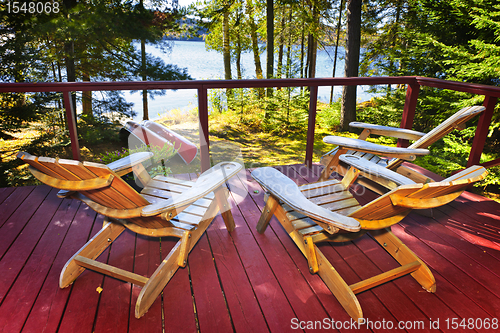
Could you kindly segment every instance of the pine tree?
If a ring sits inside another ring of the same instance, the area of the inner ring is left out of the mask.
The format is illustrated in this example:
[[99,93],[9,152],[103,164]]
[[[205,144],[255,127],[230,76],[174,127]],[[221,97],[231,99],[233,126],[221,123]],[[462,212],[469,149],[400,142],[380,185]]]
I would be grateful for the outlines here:
[[[147,10],[142,6],[128,1],[108,0],[81,1],[65,0],[57,13],[24,16],[20,15],[9,15],[3,10],[0,22],[1,35],[3,42],[0,46],[0,79],[5,82],[23,82],[78,81],[137,80],[144,77],[150,80],[173,80],[190,78],[185,69],[165,64],[161,60],[147,55],[143,65],[140,52],[133,43],[142,39],[149,43],[158,44],[164,43],[163,37],[166,32],[178,28],[177,21],[182,15],[174,10],[167,8],[162,11]],[[50,104],[34,105],[32,96],[20,102],[11,103],[14,95],[3,95],[0,120],[11,119],[10,123],[19,125],[22,120],[27,120],[46,111],[42,108]],[[120,95],[113,92],[104,92],[103,99],[92,102],[92,115],[98,115],[105,112],[119,112],[128,116],[132,116],[132,110]],[[26,113],[13,112],[12,107],[26,106]],[[157,5],[166,5],[167,1],[156,1]],[[85,103],[89,103],[90,95],[85,95]],[[26,114],[22,118],[17,114]]]

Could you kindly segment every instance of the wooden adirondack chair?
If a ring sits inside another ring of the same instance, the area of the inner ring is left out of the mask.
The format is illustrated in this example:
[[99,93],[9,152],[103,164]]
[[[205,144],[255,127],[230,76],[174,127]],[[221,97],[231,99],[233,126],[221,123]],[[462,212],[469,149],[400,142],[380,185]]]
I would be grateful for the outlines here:
[[[334,136],[327,136],[322,140],[326,143],[337,145],[338,146],[326,154],[321,159],[321,163],[325,166],[319,178],[320,181],[328,179],[332,172],[336,172],[343,176],[348,168],[351,160],[347,158],[341,161],[340,156],[345,154],[359,156],[373,164],[377,164],[401,174],[408,178],[420,183],[424,183],[433,180],[407,167],[401,165],[405,160],[410,161],[415,160],[417,156],[430,153],[426,148],[446,135],[455,129],[464,129],[467,121],[473,118],[485,110],[483,106],[464,107],[428,133],[424,133],[405,129],[361,123],[357,122],[350,123],[350,127],[364,128],[358,139],[354,139]],[[408,140],[414,140],[416,141],[407,148],[395,147],[389,147],[372,143],[365,141],[367,137],[372,134],[388,136]],[[385,178],[371,175],[371,180],[383,186],[387,185]],[[362,184],[380,193],[380,190],[369,183],[362,182]],[[382,158],[379,156],[389,157],[393,159]],[[366,175],[363,169],[361,176]]]
[[[431,208],[440,206],[453,200],[461,194],[469,184],[484,178],[488,172],[481,166],[473,166],[441,182],[435,183],[402,185],[361,207],[349,191],[349,187],[355,180],[360,172],[354,168],[350,168],[342,181],[332,179],[325,181],[308,184],[298,187],[294,182],[278,171],[270,167],[258,168],[252,172],[252,177],[264,188],[268,191],[268,197],[257,226],[258,233],[263,233],[274,214],[307,259],[310,272],[319,274],[322,279],[350,316],[355,320],[363,319],[363,313],[356,294],[410,273],[422,287],[431,293],[436,291],[435,279],[427,266],[391,232],[390,227],[400,221],[414,208]],[[346,242],[362,236],[368,231],[373,237],[401,266],[371,278],[351,285],[347,284],[316,245],[322,242]]]
[[[153,155],[147,152],[137,153],[107,165],[71,160],[37,157],[21,151],[17,157],[28,164],[33,175],[42,182],[53,187],[61,189],[57,196],[81,200],[94,210],[106,217],[106,222],[102,229],[67,262],[60,275],[60,288],[68,287],[87,268],[134,284],[142,287],[135,308],[135,317],[139,318],[146,313],[178,268],[186,266],[188,255],[216,215],[220,211],[228,231],[232,231],[235,225],[227,199],[226,180],[233,176],[243,167],[239,164],[232,162],[220,163],[205,172],[194,182],[159,176],[152,179],[141,164]],[[179,238],[178,242],[162,262],[150,278],[135,274],[103,263],[95,260],[126,228],[138,234],[156,237],[172,236]],[[145,186],[141,193],[137,192],[120,177],[133,171]]]

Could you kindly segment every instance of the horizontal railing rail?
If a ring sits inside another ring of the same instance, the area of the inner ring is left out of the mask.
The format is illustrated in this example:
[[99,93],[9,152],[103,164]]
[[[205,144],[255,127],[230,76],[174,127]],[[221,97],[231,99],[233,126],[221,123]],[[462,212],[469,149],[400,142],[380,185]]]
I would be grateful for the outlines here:
[[[182,81],[142,81],[120,82],[82,82],[0,83],[0,92],[63,92],[64,102],[71,142],[71,146],[74,159],[80,159],[80,150],[78,142],[77,128],[71,101],[71,93],[78,91],[136,90],[196,89],[198,94],[198,101],[200,132],[200,148],[201,166],[202,172],[210,167],[209,148],[208,102],[207,89],[232,88],[303,87],[309,87],[310,91],[309,116],[305,160],[305,165],[312,166],[313,149],[318,91],[318,87],[323,86],[374,85],[407,85],[406,97],[401,124],[402,128],[412,128],[420,87],[425,86],[471,93],[485,96],[483,104],[486,108],[478,123],[467,166],[478,164],[484,147],[495,106],[500,96],[500,87],[413,76],[404,76],[400,77],[363,77],[335,78],[240,80],[204,80]],[[500,159],[484,163],[485,166],[500,165]],[[397,144],[403,146],[408,143],[401,141]]]

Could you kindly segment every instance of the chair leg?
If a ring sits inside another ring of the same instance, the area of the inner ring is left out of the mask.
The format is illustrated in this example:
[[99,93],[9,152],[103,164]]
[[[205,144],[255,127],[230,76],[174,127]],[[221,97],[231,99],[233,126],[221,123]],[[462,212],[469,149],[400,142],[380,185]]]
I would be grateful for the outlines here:
[[181,240],[174,247],[149,279],[142,289],[138,297],[135,308],[135,317],[140,318],[147,312],[179,267],[178,263],[181,246]]
[[279,205],[279,203],[273,196],[269,195],[257,225],[257,231],[262,234],[264,233],[270,221],[276,210]]
[[397,261],[402,265],[406,265],[417,262],[420,264],[420,267],[411,274],[414,279],[426,290],[434,293],[436,290],[436,282],[434,277],[428,266],[397,237],[396,237],[389,228],[371,231],[368,231],[382,247]]
[[[312,238],[307,238],[308,242],[306,243],[303,236],[293,227],[290,221],[287,217],[284,208],[278,205],[277,210],[275,207],[275,213],[277,218],[299,249],[309,262],[308,252],[315,253],[317,272],[329,289],[349,315],[356,321],[364,317],[363,315],[361,307],[357,298],[349,286],[339,274],[324,255],[315,244],[310,251],[307,247],[312,243]],[[315,272],[314,266],[311,274]]]
[[330,263],[315,244],[316,253],[319,269],[318,273],[327,286],[345,310],[355,321],[359,321],[363,316],[361,307],[357,298],[349,286]]
[[228,231],[230,232],[234,230],[235,226],[234,218],[233,218],[232,214],[231,209],[228,202],[228,196],[227,191],[224,187],[219,187],[219,188],[215,190],[215,198],[219,207],[220,212],[225,224]]
[[75,259],[78,256],[90,259],[95,259],[125,230],[124,226],[116,223],[108,222],[104,227],[75,254],[67,262],[61,272],[59,283],[61,289],[67,287],[86,269],[79,265]]
[[349,150],[345,149],[341,149],[339,148],[328,164],[322,171],[318,179],[318,181],[324,181],[328,179],[336,167],[338,166],[339,162],[339,156],[346,153]]
[[190,240],[184,253],[182,239],[177,242],[177,243],[151,276],[142,289],[138,297],[135,308],[135,317],[140,318],[146,313],[173,276],[179,267],[179,262],[181,257],[186,257],[191,251],[208,227],[212,221],[215,215],[217,205],[212,204],[204,215],[209,217],[201,221],[196,229],[190,232],[191,237],[186,238]]

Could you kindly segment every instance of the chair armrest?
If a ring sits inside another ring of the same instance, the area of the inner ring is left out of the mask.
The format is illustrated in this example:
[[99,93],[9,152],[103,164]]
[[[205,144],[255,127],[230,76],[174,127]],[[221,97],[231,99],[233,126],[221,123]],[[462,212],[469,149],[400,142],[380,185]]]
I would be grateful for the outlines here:
[[360,230],[360,224],[356,219],[335,213],[313,203],[304,196],[297,185],[290,179],[278,171],[270,167],[263,167],[255,170],[251,173],[252,177],[262,186],[269,191],[272,195],[285,203],[298,212],[319,221],[347,231],[356,232]]
[[377,125],[365,123],[357,122],[351,122],[349,125],[352,127],[361,128],[369,130],[371,134],[379,135],[388,136],[400,139],[411,140],[418,140],[423,136],[427,134],[425,133],[407,129],[385,126]]
[[200,176],[190,189],[165,201],[149,205],[143,208],[142,212],[142,216],[152,216],[162,214],[162,218],[169,220],[175,216],[189,205],[194,202],[204,197],[208,194],[224,184],[227,180],[238,173],[243,168],[241,164],[233,162],[221,162],[205,172]]
[[355,155],[344,154],[339,157],[339,160],[369,175],[377,177],[381,177],[390,181],[394,182],[397,186],[402,185],[415,184],[414,181],[404,176],[377,164],[370,161],[359,156]]
[[132,167],[149,159],[154,155],[150,152],[138,152],[125,157],[111,163],[107,164],[107,168],[108,167],[120,177],[132,171]]
[[358,139],[349,138],[334,136],[327,136],[322,140],[326,143],[338,145],[339,147],[353,150],[357,151],[364,152],[390,157],[398,158],[410,161],[414,161],[417,155],[426,155],[430,153],[429,150],[420,148],[416,149],[397,147],[384,146]]

